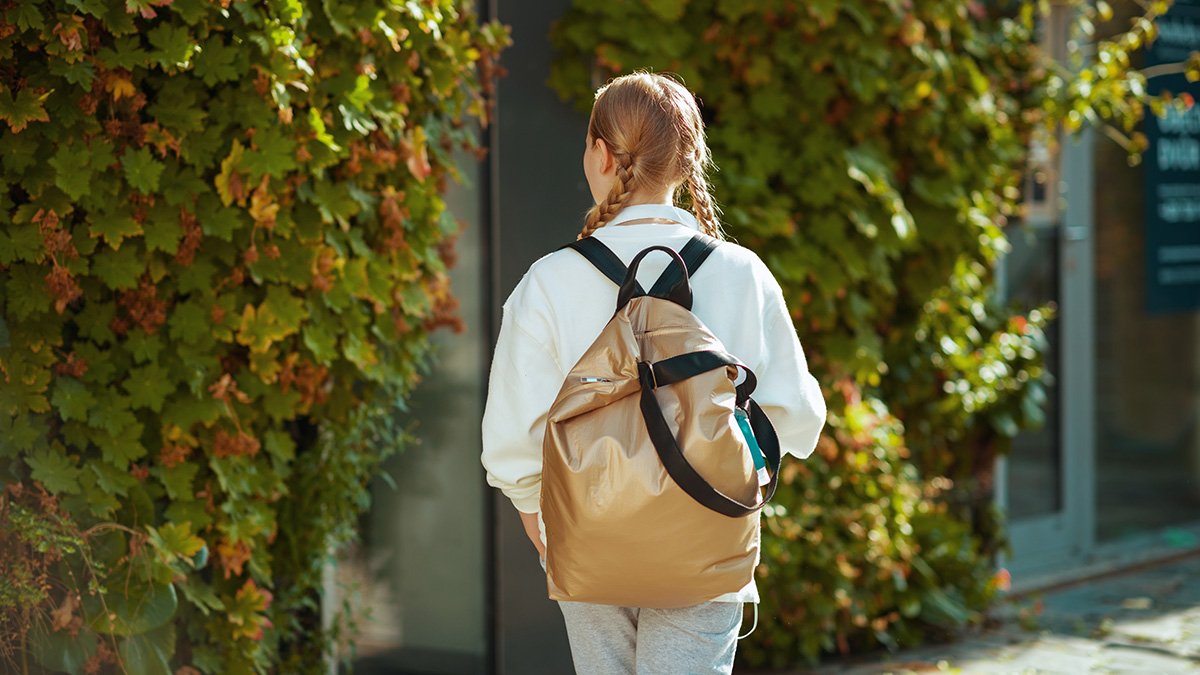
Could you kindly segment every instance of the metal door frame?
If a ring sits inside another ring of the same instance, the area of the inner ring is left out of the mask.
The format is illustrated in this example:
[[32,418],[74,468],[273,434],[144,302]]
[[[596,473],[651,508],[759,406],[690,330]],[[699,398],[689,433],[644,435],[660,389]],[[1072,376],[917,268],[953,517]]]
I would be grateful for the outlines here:
[[[1059,245],[1058,274],[1060,293],[1056,320],[1060,334],[1060,367],[1054,392],[1059,398],[1059,432],[1061,510],[1051,514],[1021,519],[1010,524],[1009,535],[1013,551],[1012,557],[1003,561],[1017,579],[1037,579],[1082,565],[1095,548],[1095,478],[1094,303],[1093,132],[1088,130],[1062,142],[1060,195],[1064,196],[1061,217],[1052,216],[1030,224],[1034,227],[1052,227],[1058,229]],[[1008,486],[1007,458],[1000,458],[997,463],[996,503],[1007,510]],[[1002,287],[1005,282],[1002,266],[998,271]]]

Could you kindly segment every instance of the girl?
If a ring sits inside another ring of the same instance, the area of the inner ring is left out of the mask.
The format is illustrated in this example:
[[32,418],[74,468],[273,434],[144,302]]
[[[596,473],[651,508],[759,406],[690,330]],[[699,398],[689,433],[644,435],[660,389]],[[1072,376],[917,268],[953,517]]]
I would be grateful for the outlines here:
[[[658,74],[639,72],[614,79],[597,91],[588,129],[582,165],[595,202],[578,237],[596,237],[627,264],[641,249],[664,244],[678,251],[698,231],[725,240],[705,176],[711,161],[701,116],[694,96],[676,80]],[[539,512],[543,441],[548,412],[567,374],[610,319],[618,287],[575,251],[562,249],[536,260],[504,303],[501,326],[491,366],[483,424],[482,462],[489,482],[511,499],[545,568],[545,527]],[[754,397],[773,422],[783,452],[804,459],[814,450],[827,412],[819,385],[810,373],[779,284],[755,252],[724,240],[690,279],[694,293],[693,313],[758,376]],[[753,578],[745,587],[689,608],[659,609],[560,601],[575,667],[579,674],[656,673],[731,673],[744,602],[759,602]],[[666,255],[647,255],[638,271],[638,280],[647,289],[669,263]],[[682,187],[690,196],[691,213],[674,205]]]

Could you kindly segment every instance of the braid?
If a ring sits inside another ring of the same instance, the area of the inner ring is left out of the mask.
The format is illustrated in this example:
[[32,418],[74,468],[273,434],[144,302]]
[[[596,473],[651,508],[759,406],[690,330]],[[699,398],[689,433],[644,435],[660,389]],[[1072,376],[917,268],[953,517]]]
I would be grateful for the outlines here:
[[603,202],[592,207],[587,214],[585,226],[576,239],[580,239],[590,236],[598,229],[603,226],[621,210],[633,191],[634,178],[633,173],[633,158],[628,152],[613,153],[616,161],[615,177],[611,190]]
[[713,202],[707,181],[704,175],[702,165],[698,158],[694,158],[687,174],[687,186],[691,197],[692,209],[700,224],[703,233],[721,240],[726,238],[721,228],[717,215],[717,208]]

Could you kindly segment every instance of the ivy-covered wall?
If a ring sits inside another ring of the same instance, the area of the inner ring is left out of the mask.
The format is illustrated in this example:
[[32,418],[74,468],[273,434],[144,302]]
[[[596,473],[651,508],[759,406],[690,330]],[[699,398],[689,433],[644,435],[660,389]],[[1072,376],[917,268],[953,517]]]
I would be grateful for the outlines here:
[[353,534],[354,519],[367,504],[366,482],[380,462],[407,441],[399,412],[429,362],[428,333],[459,324],[447,279],[458,225],[445,211],[441,191],[457,174],[450,155],[457,146],[477,151],[478,124],[488,124],[490,84],[508,31],[474,16],[471,3],[435,0],[394,3],[208,0],[16,0],[0,5],[0,499],[0,669],[81,672],[193,673],[318,672],[330,643],[347,631],[341,614],[324,630],[318,608],[321,566]]
[[[995,271],[1007,249],[1006,228],[1020,227],[1021,185],[1033,140],[1054,144],[1054,130],[1099,122],[1136,157],[1144,78],[1130,67],[1129,53],[1153,35],[1151,21],[1168,3],[1148,3],[1136,22],[1094,45],[1096,58],[1056,63],[1039,46],[1036,26],[1054,2],[936,0],[647,0],[636,2],[577,0],[552,34],[558,53],[549,84],[586,112],[598,81],[639,68],[676,73],[700,97],[718,170],[712,181],[729,230],[740,243],[760,253],[782,284],[810,364],[829,402],[828,432],[810,459],[785,466],[777,499],[765,522],[764,563],[757,572],[764,600],[758,629],[738,647],[742,663],[782,667],[826,655],[913,644],[980,621],[1004,579],[993,575],[993,556],[1005,544],[1001,516],[992,507],[991,466],[1019,431],[1043,423],[1045,327],[1057,311],[1052,305],[1021,312],[996,300]],[[1075,46],[1086,45],[1093,23],[1109,17],[1108,3],[1070,2]]]

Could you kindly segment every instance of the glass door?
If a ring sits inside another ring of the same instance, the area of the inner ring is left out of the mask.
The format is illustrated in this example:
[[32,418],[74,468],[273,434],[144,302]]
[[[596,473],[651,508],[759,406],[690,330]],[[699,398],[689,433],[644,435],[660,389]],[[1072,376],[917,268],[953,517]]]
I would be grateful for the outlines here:
[[1026,190],[1027,218],[1007,230],[1011,248],[1001,270],[1003,296],[1025,311],[1052,302],[1057,314],[1047,327],[1048,350],[1044,359],[1050,376],[1046,380],[1045,424],[1039,429],[1024,430],[1014,439],[1011,454],[1000,463],[998,497],[1008,516],[1013,550],[1012,560],[1006,562],[1018,585],[1024,577],[1039,576],[1081,559],[1091,546],[1092,400],[1092,291],[1092,204],[1092,136],[1088,133],[1076,140],[1062,143],[1060,161],[1037,149]]

